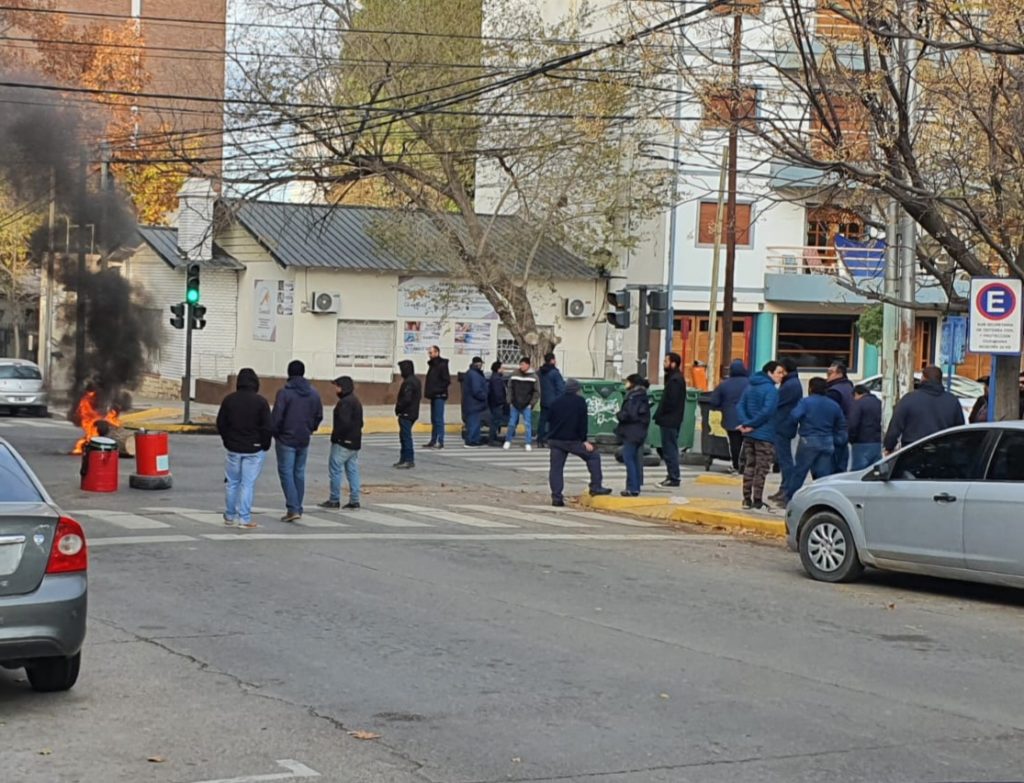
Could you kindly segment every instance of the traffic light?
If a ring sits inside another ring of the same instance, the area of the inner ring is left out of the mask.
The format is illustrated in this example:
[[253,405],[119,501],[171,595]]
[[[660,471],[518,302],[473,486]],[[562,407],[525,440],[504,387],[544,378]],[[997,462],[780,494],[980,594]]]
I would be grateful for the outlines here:
[[205,316],[207,309],[204,305],[195,305],[191,307],[191,312],[192,328],[195,330],[202,330],[206,325]]
[[650,329],[657,330],[665,329],[666,319],[666,312],[669,307],[669,297],[667,289],[657,289],[647,292],[647,298],[648,311],[647,316],[647,324]]
[[200,265],[197,263],[191,263],[187,265],[186,276],[186,302],[190,305],[197,305],[200,299]]
[[172,327],[178,329],[183,329],[185,326],[185,313],[186,307],[185,303],[180,303],[169,306],[173,316],[170,320]]
[[607,293],[607,301],[611,308],[608,312],[606,317],[608,322],[618,329],[627,329],[630,325],[630,318],[631,296],[629,290],[624,289],[617,291]]

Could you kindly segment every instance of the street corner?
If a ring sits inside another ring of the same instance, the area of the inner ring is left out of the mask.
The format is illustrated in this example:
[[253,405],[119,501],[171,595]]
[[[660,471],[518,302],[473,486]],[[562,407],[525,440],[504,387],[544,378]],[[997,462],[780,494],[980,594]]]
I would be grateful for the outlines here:
[[606,511],[617,511],[636,512],[650,508],[661,508],[669,504],[671,498],[667,496],[653,496],[625,497],[612,495],[598,496],[592,496],[588,494],[584,494],[579,497],[577,502],[583,507]]
[[593,497],[584,494],[577,500],[580,506],[597,510],[624,513],[654,521],[683,523],[734,530],[743,530],[783,539],[786,533],[784,520],[763,512],[747,512],[739,509],[736,501],[730,499],[685,497],[677,495],[629,498],[606,496]]
[[149,422],[162,420],[167,421],[181,416],[181,409],[166,407],[168,408],[149,408],[129,411],[120,415],[120,419],[124,427],[130,429],[141,429],[143,424]]
[[733,487],[742,485],[742,477],[733,475],[726,475],[714,473],[706,473],[698,476],[694,479],[694,484],[709,486],[718,486]]

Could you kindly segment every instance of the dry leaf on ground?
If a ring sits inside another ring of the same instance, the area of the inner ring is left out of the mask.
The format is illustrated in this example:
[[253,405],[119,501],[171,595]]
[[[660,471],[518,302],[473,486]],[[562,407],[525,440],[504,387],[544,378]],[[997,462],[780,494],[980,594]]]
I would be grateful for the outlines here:
[[346,732],[352,737],[361,740],[372,740],[380,738],[381,735],[370,731],[362,730],[354,730]]

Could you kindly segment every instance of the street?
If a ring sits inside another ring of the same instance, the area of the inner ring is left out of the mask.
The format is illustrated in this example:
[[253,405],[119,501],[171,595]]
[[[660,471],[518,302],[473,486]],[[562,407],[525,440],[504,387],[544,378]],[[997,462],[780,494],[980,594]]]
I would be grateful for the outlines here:
[[[0,766],[11,783],[194,783],[316,779],[331,783],[554,781],[987,781],[1024,779],[1024,676],[1019,653],[1024,592],[874,572],[858,584],[833,586],[807,580],[796,556],[774,541],[583,511],[549,508],[544,451],[464,450],[453,436],[444,452],[418,451],[416,470],[396,472],[397,436],[367,436],[362,454],[363,509],[349,513],[314,508],[327,494],[327,438],[316,438],[309,458],[304,524],[286,526],[272,452],[257,487],[258,531],[234,531],[222,525],[222,449],[218,438],[198,435],[172,435],[173,490],[149,493],[126,489],[131,462],[121,461],[121,492],[94,496],[78,490],[79,459],[67,455],[77,431],[63,421],[0,418],[0,431],[27,459],[59,504],[85,526],[90,543],[90,625],[79,683],[69,694],[35,695],[19,671],[0,671]],[[567,495],[586,488],[582,463],[569,461]],[[606,462],[608,487],[623,488],[623,470]],[[648,481],[661,479],[661,468],[649,468]],[[698,469],[686,468],[683,491]]]

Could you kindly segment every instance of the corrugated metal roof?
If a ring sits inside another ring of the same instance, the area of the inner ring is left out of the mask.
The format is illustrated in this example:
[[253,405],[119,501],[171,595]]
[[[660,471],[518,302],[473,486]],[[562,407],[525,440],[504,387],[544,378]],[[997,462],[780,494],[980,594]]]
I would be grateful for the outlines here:
[[[139,241],[147,244],[169,265],[175,269],[185,265],[186,261],[178,247],[177,236],[177,229],[163,226],[139,226],[137,230]],[[238,270],[244,269],[244,265],[229,255],[214,242],[212,259],[201,262],[202,268]]]
[[[329,268],[354,271],[412,273],[446,275],[459,271],[460,266],[450,247],[425,213],[393,209],[337,205],[313,205],[258,201],[227,201],[227,206],[243,226],[284,266]],[[500,259],[510,274],[522,274],[536,238],[522,222],[511,216],[498,216],[493,227],[493,247],[498,249]],[[595,278],[598,272],[583,260],[549,239],[543,239],[530,268],[532,275],[553,279]]]

